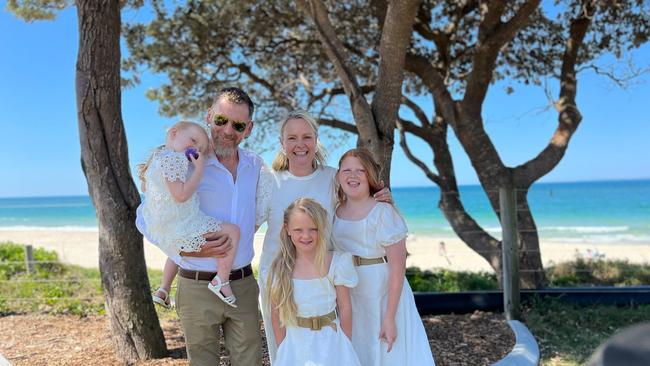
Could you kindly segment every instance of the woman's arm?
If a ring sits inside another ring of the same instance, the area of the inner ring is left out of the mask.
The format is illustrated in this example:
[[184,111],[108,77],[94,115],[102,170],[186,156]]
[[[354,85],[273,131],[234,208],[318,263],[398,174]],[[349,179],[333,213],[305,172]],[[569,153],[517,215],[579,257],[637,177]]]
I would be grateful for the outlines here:
[[400,299],[405,273],[406,252],[405,239],[386,247],[386,251],[388,259],[389,274],[388,285],[388,298],[386,312],[382,321],[381,331],[379,337],[388,343],[388,353],[392,348],[393,343],[397,337],[395,320],[395,316]]
[[272,325],[275,338],[276,342],[276,347],[279,347],[286,335],[286,328],[280,325],[279,313],[275,305],[271,303],[271,313]]
[[352,309],[349,288],[343,285],[335,286],[336,291],[337,303],[340,320],[340,324],[343,331],[349,339],[351,339],[352,333]]

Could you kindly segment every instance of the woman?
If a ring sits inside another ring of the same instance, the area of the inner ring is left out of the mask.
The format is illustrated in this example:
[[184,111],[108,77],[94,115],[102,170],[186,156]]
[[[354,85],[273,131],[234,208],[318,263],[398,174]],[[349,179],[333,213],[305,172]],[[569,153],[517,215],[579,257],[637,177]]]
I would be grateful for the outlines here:
[[[301,110],[291,111],[282,121],[280,133],[281,149],[272,164],[272,171],[262,170],[258,184],[257,211],[256,226],[267,222],[268,226],[265,236],[259,266],[259,285],[261,294],[266,292],[266,280],[270,266],[280,247],[279,240],[282,227],[284,210],[294,201],[299,198],[312,198],[327,210],[328,220],[332,222],[336,201],[336,169],[325,165],[323,150],[318,141],[318,123],[308,112]],[[270,359],[274,362],[276,351],[269,306],[266,300],[261,296],[261,305]],[[384,188],[374,196],[378,201],[391,202],[390,192]]]

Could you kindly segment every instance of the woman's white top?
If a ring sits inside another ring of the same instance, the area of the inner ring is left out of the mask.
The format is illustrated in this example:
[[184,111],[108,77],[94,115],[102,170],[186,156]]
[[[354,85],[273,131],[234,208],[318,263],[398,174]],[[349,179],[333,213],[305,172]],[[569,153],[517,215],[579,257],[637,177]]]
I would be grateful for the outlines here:
[[202,234],[221,230],[221,222],[202,213],[199,208],[199,199],[195,192],[186,202],[176,202],[169,191],[165,181],[176,182],[186,182],[190,163],[183,153],[164,148],[154,152],[151,162],[145,174],[145,197],[142,213],[149,235],[154,243],[169,256],[176,255],[179,251],[190,252],[199,251],[205,240]]
[[280,233],[283,226],[283,220],[284,210],[294,201],[299,198],[310,198],[316,200],[327,210],[330,224],[336,203],[335,189],[336,185],[335,177],[337,170],[331,167],[326,166],[317,169],[310,175],[301,177],[295,176],[288,171],[270,171],[263,168],[260,173],[257,196],[257,210],[256,225],[260,226],[267,221],[268,227],[264,239],[259,267],[260,277],[264,279],[267,271],[279,250]]

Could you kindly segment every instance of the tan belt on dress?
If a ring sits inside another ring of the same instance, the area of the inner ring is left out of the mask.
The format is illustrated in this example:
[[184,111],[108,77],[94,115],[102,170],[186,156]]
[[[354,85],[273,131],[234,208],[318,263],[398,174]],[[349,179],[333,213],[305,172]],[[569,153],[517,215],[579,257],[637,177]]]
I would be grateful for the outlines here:
[[353,258],[353,262],[355,266],[371,265],[376,264],[384,263],[388,263],[388,260],[386,256],[375,258],[365,258],[354,255]]
[[301,317],[297,317],[297,325],[300,327],[307,328],[316,331],[320,330],[324,327],[331,326],[334,331],[338,330],[334,321],[337,318],[335,310],[325,315],[305,318]]

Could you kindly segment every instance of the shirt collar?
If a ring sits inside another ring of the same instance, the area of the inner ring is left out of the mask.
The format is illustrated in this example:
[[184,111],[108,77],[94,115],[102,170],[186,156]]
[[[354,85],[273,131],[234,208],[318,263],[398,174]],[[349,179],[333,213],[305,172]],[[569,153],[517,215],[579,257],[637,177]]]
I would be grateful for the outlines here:
[[[241,166],[243,167],[248,166],[254,166],[254,163],[250,153],[246,150],[245,150],[240,147],[238,147],[238,156],[239,158],[238,167]],[[224,167],[222,163],[218,160],[215,154],[211,154],[208,158],[206,165],[212,165],[220,167]]]

